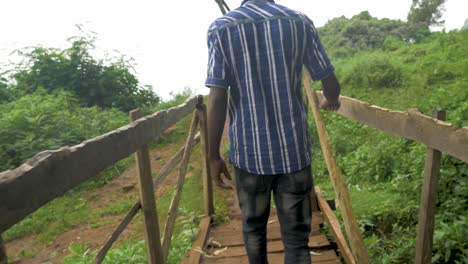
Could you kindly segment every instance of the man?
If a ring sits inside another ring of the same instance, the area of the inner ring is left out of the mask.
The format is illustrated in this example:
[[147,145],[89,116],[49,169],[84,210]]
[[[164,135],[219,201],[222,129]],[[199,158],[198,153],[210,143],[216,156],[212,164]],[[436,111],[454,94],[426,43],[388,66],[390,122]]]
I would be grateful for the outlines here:
[[[230,140],[230,150],[229,159],[234,167],[236,187],[243,218],[243,235],[250,263],[268,263],[266,252],[266,229],[270,208],[270,196],[273,191],[285,251],[285,263],[310,263],[310,253],[307,245],[311,222],[311,208],[310,193],[313,186],[311,172],[311,148],[306,106],[303,104],[301,82],[303,65],[308,70],[314,80],[322,80],[325,100],[321,106],[325,109],[335,111],[340,107],[339,99],[340,87],[334,73],[334,68],[322,46],[312,21],[304,15],[298,12],[277,4],[272,0],[244,0],[241,6],[215,21],[208,30],[208,46],[209,50],[208,73],[205,85],[210,88],[208,113],[210,175],[221,188],[229,188],[220,176],[221,172],[230,180],[232,180],[219,152],[219,147],[228,105],[230,118],[229,136]],[[228,88],[230,93],[229,99],[227,95]]]

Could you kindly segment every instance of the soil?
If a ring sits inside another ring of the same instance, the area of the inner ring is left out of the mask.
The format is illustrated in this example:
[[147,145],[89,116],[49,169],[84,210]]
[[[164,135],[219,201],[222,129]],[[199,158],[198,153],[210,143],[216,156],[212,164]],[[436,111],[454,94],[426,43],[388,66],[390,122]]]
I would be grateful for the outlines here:
[[[44,245],[37,241],[35,235],[25,237],[13,240],[6,243],[7,252],[11,263],[21,264],[32,263],[61,263],[64,257],[70,253],[68,247],[74,244],[85,243],[92,251],[100,249],[115,230],[124,216],[125,215],[118,215],[116,216],[106,216],[100,219],[105,224],[101,226],[96,227],[86,223],[78,225],[60,235],[48,245]],[[125,197],[138,201],[137,170],[134,163],[124,172],[105,185],[88,192],[84,195],[94,198],[89,200],[89,205],[91,210],[102,208],[107,205],[118,201]],[[154,149],[150,151],[150,156],[152,171],[155,172],[159,171],[167,160],[174,155],[177,150],[184,145],[185,138],[181,138],[176,144],[160,149]],[[141,223],[133,221],[120,236],[116,243],[118,243],[138,234],[137,239],[143,239]],[[161,197],[167,189],[176,185],[178,169],[176,168],[171,173],[158,187],[156,193],[156,198]],[[200,160],[195,152],[191,159],[192,168],[201,166]],[[34,255],[33,257],[20,257],[22,252],[27,252]],[[171,132],[171,128],[167,130],[166,135]],[[191,175],[189,170],[187,177]]]

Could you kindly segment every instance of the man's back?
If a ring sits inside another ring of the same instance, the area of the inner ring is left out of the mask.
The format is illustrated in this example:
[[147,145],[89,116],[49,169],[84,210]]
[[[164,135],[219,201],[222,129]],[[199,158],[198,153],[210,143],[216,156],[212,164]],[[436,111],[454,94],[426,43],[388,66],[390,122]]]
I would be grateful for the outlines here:
[[312,22],[303,14],[266,0],[251,0],[214,22],[208,31],[208,40],[210,57],[206,86],[230,87],[229,109],[230,119],[230,128],[229,133],[231,146],[230,160],[233,165],[249,172],[260,174],[276,174],[293,172],[310,165],[311,159],[309,134],[306,110],[302,102],[301,82],[303,65],[306,66],[314,79],[321,79],[334,71],[321,45]]

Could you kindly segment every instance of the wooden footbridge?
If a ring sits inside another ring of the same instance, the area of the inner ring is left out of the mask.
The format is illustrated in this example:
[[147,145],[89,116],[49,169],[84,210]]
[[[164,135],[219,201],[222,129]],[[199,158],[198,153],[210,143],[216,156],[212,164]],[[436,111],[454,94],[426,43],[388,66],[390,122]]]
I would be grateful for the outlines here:
[[[224,225],[212,226],[213,204],[212,182],[208,176],[207,147],[206,108],[201,95],[188,100],[180,106],[143,117],[140,110],[130,112],[131,124],[71,147],[64,147],[57,150],[41,152],[16,169],[0,173],[0,234],[47,203],[83,182],[93,177],[120,160],[135,153],[139,174],[140,197],[99,252],[94,263],[101,263],[109,249],[140,209],[144,217],[145,237],[148,247],[148,263],[164,263],[170,249],[171,241],[188,164],[194,145],[200,143],[204,164],[203,179],[205,216],[201,219],[198,236],[183,263],[247,263],[241,232],[240,220],[234,220]],[[351,98],[340,96],[342,105],[338,114],[374,128],[427,145],[419,224],[415,263],[430,263],[431,258],[437,183],[441,151],[468,163],[468,128],[457,128],[441,120],[444,116],[439,113],[435,119],[413,110],[406,112],[394,111],[375,106]],[[322,94],[313,92],[308,75],[304,79],[308,100],[315,118],[321,145],[336,195],[336,204],[341,213],[349,244],[346,239],[338,220],[332,211],[334,202],[325,200],[318,187],[312,194],[313,220],[309,246],[314,263],[370,263],[352,207],[345,181],[337,164],[318,107]],[[161,137],[164,131],[189,114],[193,116],[186,143],[166,164],[156,177],[152,177],[147,145]],[[160,233],[154,190],[180,162],[176,188],[167,217],[166,225]],[[268,250],[271,263],[282,263],[283,253],[279,224],[273,210],[268,226]],[[0,238],[0,264],[7,264],[7,255]],[[333,237],[332,242],[322,233],[322,222],[326,222]]]

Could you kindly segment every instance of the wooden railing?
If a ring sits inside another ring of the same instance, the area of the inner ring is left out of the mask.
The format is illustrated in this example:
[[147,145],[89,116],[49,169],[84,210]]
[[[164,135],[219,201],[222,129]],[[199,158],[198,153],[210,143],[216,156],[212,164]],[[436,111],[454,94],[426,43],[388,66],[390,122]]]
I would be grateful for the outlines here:
[[[200,223],[200,230],[207,229],[214,211],[212,185],[208,177],[207,145],[206,108],[202,95],[189,99],[182,105],[144,117],[140,109],[130,112],[130,124],[72,147],[64,147],[58,150],[41,152],[19,167],[13,170],[0,173],[0,234],[45,204],[88,179],[96,176],[106,168],[120,160],[136,152],[135,157],[138,170],[138,177],[140,196],[140,200],[135,203],[112,235],[96,256],[94,263],[101,263],[109,249],[140,209],[143,214],[148,257],[148,263],[164,264],[168,255],[177,215],[183,186],[191,153],[195,145],[201,141],[201,151],[203,159],[203,179],[205,214]],[[153,180],[149,157],[148,144],[158,139],[165,130],[192,112],[193,116],[188,136],[185,144],[166,164]],[[165,179],[178,163],[181,163],[178,176],[176,190],[172,198],[161,242],[159,224],[154,193],[159,184]],[[0,236],[0,264],[7,263],[6,255]],[[201,132],[196,135],[197,127]]]
[[[424,173],[424,180],[421,197],[421,203],[419,217],[419,229],[417,241],[415,264],[431,264],[432,246],[437,190],[437,184],[440,167],[441,152],[442,152],[468,163],[468,127],[458,128],[444,121],[445,113],[441,111],[434,112],[432,117],[424,115],[416,110],[405,112],[391,110],[372,105],[346,96],[340,96],[341,106],[337,113],[344,117],[397,136],[413,140],[427,146]],[[313,91],[309,74],[305,70],[303,80],[308,100],[312,110],[317,128],[322,149],[330,177],[331,178],[351,249],[348,246],[337,219],[330,209],[320,190],[316,188],[316,200],[320,209],[323,213],[346,263],[355,263],[364,264],[369,263],[369,259],[358,224],[354,215],[348,190],[344,178],[335,158],[322,117],[319,110],[319,102],[323,101],[324,97],[322,93]]]

